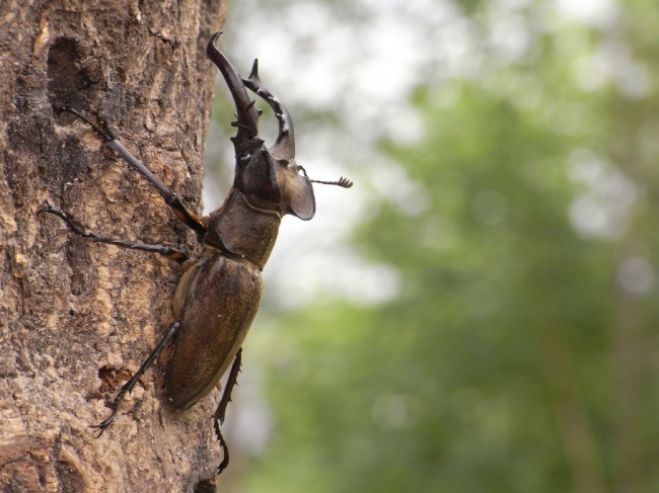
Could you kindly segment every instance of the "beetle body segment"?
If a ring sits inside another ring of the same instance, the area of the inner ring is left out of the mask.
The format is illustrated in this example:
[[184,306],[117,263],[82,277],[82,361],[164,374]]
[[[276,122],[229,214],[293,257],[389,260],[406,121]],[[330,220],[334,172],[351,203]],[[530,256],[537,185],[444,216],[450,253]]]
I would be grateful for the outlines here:
[[251,203],[244,193],[237,189],[232,189],[221,208],[211,214],[208,221],[208,229],[203,242],[235,257],[250,261],[262,269],[268,260],[276,241],[281,221],[280,215],[275,211],[261,208]]
[[234,188],[229,194],[223,205],[208,218],[208,230],[204,239],[204,250],[201,256],[186,265],[175,294],[175,310],[181,323],[166,380],[166,392],[173,407],[177,409],[187,409],[210,392],[217,384],[232,362],[244,339],[258,308],[262,290],[261,270],[269,257],[277,237],[281,218],[276,211],[258,208],[251,204],[243,192]]
[[202,255],[191,264],[182,277],[176,292],[177,306],[182,300],[181,326],[178,333],[173,357],[169,365],[166,381],[166,393],[174,409],[187,409],[210,392],[228,368],[241,345],[256,314],[261,297],[262,283],[260,269],[251,262],[228,257],[223,252],[207,246]]

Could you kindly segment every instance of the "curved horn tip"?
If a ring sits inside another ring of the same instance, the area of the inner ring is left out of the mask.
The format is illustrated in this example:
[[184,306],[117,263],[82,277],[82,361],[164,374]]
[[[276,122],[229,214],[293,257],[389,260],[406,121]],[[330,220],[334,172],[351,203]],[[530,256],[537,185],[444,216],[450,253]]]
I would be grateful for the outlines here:
[[211,53],[218,52],[219,50],[216,45],[216,43],[217,39],[224,33],[221,31],[214,32],[210,39],[207,46],[206,51],[209,57]]
[[213,33],[210,39],[209,44],[213,44],[214,45],[216,41],[223,33],[222,31],[218,31],[214,33]]

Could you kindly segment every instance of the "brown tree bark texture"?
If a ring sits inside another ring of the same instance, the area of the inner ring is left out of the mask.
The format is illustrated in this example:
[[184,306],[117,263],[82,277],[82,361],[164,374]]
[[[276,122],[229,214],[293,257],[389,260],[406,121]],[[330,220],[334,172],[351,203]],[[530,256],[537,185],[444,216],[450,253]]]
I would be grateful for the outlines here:
[[166,406],[162,388],[166,354],[147,372],[123,405],[113,425],[98,439],[90,425],[107,418],[109,401],[174,320],[170,302],[180,272],[177,263],[159,256],[90,242],[73,236],[56,216],[37,213],[45,200],[68,213],[89,230],[126,239],[194,245],[194,236],[181,225],[150,186],[107,149],[87,125],[68,114],[59,114],[54,110],[65,103],[107,120],[122,142],[191,206],[199,210],[203,152],[215,71],[205,56],[205,45],[223,19],[221,0],[3,0],[0,4],[0,394],[0,490],[7,492],[87,492],[200,491],[212,485],[220,454],[209,419],[218,397],[215,392],[187,412],[174,412]]

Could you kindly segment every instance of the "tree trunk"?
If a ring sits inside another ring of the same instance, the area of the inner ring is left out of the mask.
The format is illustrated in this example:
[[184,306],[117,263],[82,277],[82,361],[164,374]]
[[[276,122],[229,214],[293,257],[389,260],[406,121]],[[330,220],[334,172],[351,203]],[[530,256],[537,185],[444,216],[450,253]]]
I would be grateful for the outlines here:
[[212,488],[220,454],[209,420],[218,398],[215,393],[186,412],[173,412],[162,398],[166,354],[144,376],[122,405],[113,425],[99,438],[90,426],[109,416],[108,403],[173,322],[171,303],[180,268],[174,261],[150,254],[87,241],[73,235],[58,217],[37,213],[46,201],[69,214],[88,230],[120,238],[176,245],[194,245],[194,235],[181,225],[150,186],[103,145],[86,123],[56,109],[69,104],[92,118],[105,119],[121,141],[194,209],[199,209],[204,144],[215,70],[205,58],[205,45],[222,20],[222,0],[162,1],[158,0],[2,0],[0,6],[0,330],[0,488],[3,492],[200,491]]

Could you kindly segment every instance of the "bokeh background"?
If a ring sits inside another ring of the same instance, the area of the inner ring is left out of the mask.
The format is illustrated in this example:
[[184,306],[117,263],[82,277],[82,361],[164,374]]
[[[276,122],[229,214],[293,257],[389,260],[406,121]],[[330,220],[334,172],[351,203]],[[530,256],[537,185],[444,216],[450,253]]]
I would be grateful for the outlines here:
[[[656,286],[659,246],[659,4],[651,0],[234,0],[230,5],[222,47],[244,75],[258,56],[263,82],[286,103],[296,120],[298,160],[315,179],[350,177],[357,183],[351,191],[316,185],[318,213],[310,223],[286,217],[272,260],[266,268],[266,298],[246,343],[240,388],[226,424],[234,455],[222,491],[255,493],[454,492],[659,492],[659,293]],[[232,148],[227,147],[232,109],[220,80],[207,156],[206,209],[218,206],[231,179]],[[275,124],[266,112],[262,123],[273,137]]]

